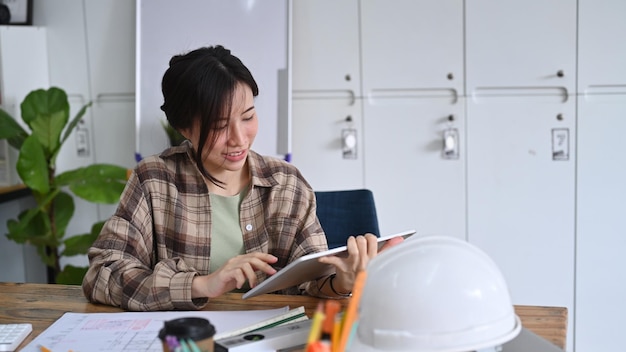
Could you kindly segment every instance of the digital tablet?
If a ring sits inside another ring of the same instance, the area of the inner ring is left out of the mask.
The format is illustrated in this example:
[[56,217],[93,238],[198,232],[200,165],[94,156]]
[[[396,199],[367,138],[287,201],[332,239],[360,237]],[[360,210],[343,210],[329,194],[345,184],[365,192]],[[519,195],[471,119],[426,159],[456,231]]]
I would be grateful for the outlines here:
[[[334,266],[329,264],[325,264],[318,262],[318,258],[331,255],[340,256],[347,256],[347,246],[342,246],[325,251],[306,255],[295,260],[256,286],[245,293],[242,297],[244,299],[253,297],[262,294],[268,293],[298,285],[305,282],[314,280],[320,277],[332,274],[335,270]],[[406,238],[414,234],[416,230],[409,230],[403,232],[378,238],[379,248],[388,240],[397,237],[401,237]]]

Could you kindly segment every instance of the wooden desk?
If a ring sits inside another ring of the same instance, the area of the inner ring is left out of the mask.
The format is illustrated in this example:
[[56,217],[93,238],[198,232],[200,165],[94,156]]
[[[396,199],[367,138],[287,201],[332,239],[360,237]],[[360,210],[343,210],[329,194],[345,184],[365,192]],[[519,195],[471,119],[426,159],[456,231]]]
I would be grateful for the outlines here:
[[[21,345],[20,349],[41,333],[66,312],[86,313],[103,312],[118,312],[123,310],[118,308],[88,303],[79,286],[39,284],[0,283],[0,323],[32,323],[33,331]],[[245,300],[241,300],[241,294],[231,293],[210,301],[205,310],[221,311],[265,309],[278,308],[288,305],[293,308],[303,306],[310,318],[316,307],[319,299],[306,296],[290,296],[266,294]],[[557,307],[515,306],[516,312],[520,318],[523,326],[554,343],[564,349],[567,323],[567,308]],[[348,300],[341,300],[346,305]]]
[[25,197],[31,195],[32,191],[23,184],[19,184],[11,186],[0,187],[0,203],[7,202],[19,198]]

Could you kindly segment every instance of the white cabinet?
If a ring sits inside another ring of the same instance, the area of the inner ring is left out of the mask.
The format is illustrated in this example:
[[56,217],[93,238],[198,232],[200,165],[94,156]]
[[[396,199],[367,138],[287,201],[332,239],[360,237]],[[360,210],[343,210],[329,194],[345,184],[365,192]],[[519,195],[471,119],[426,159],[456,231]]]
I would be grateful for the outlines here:
[[613,39],[626,36],[626,23],[623,19],[626,12],[626,3],[622,1],[596,0],[579,0],[578,53],[578,137],[576,283],[576,302],[575,341],[576,351],[581,352],[622,349],[623,318],[626,313],[626,275],[623,269],[626,265],[624,254],[626,250],[626,221],[623,210],[626,206],[626,159],[622,144],[626,124],[626,41]]
[[314,91],[318,90],[333,91],[343,94],[348,93],[358,97],[360,93],[360,65],[358,0],[294,0],[292,4],[293,23],[292,44],[292,90],[297,91]]
[[[466,152],[464,146],[465,119],[464,114],[464,102],[452,96],[435,98],[429,97],[370,99],[364,101],[365,159],[365,184],[375,195],[381,233],[393,233],[409,229],[416,229],[420,235],[447,235],[465,239],[465,170]],[[456,142],[460,144],[458,158],[447,159],[443,157],[443,134],[446,129],[454,129],[459,135]]]
[[532,99],[525,97],[494,97],[468,100],[467,109],[468,122],[467,207],[469,241],[483,249],[495,260],[506,278],[514,304],[566,306],[571,322],[574,315],[575,175],[575,154],[576,118],[574,101],[563,102],[552,96],[540,96]]
[[575,89],[576,57],[576,2],[564,0],[550,1],[537,0],[517,1],[474,0],[465,2],[466,20],[466,87],[469,95],[480,89],[521,87],[557,87],[571,94]]
[[135,157],[135,13],[135,2],[126,0],[105,1],[91,0],[84,0],[87,38],[87,51],[89,59],[89,78],[92,101],[95,159],[99,163],[110,163],[132,168],[136,164]]
[[587,93],[589,89],[601,88],[600,94],[610,93],[609,89],[619,88],[622,92],[626,86],[626,43],[622,40],[618,40],[614,38],[623,38],[626,34],[626,2],[610,0],[578,0],[579,11],[578,34],[579,39],[578,56],[578,89],[581,94]]
[[[363,143],[364,137],[362,123],[362,115],[360,102],[347,94],[341,98],[335,96],[331,98],[316,97],[312,99],[310,95],[300,96],[295,93],[292,102],[292,113],[294,117],[292,124],[293,152],[292,162],[301,172],[315,190],[359,189],[363,187]],[[353,133],[356,139],[355,154],[344,154],[344,133]]]
[[626,218],[623,213],[626,208],[626,158],[623,151],[624,132],[626,128],[626,89],[620,94],[590,94],[579,97],[578,112],[579,136],[577,194],[576,316],[575,335],[576,352],[619,350],[623,333],[623,318],[626,314],[626,274],[624,270],[626,266]]
[[431,89],[438,93],[459,95],[463,96],[463,0],[422,1],[406,0],[368,0],[360,2],[361,8],[362,76],[364,96],[377,95],[398,96],[413,90]]

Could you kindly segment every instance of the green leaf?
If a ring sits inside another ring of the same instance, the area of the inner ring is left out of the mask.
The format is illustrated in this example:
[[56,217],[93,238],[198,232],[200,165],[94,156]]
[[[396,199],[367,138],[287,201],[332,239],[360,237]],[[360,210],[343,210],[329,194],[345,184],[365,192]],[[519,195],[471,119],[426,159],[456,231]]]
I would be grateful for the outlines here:
[[107,164],[95,164],[87,167],[81,168],[63,173],[57,176],[56,181],[57,185],[62,186],[67,185],[74,194],[88,201],[97,203],[114,204],[118,202],[121,194],[126,184],[126,175],[127,169],[119,166]]
[[83,254],[86,254],[91,246],[98,236],[98,233],[94,234],[90,233],[88,234],[76,235],[69,238],[64,241],[64,249],[61,255],[64,256],[71,256]]
[[90,103],[85,104],[72,120],[66,129],[63,137],[61,141],[61,144],[63,144],[71,134],[71,133],[75,128],[78,124],[86,112],[87,108],[89,108],[92,104],[92,102],[88,102]]
[[56,112],[66,112],[67,119],[69,119],[69,102],[65,91],[56,87],[52,87],[48,90],[42,89],[34,90],[29,93],[21,104],[22,120],[30,127],[31,123],[41,115],[44,115]]
[[66,94],[63,90],[53,87],[48,90],[39,89],[29,93],[21,105],[23,120],[28,124],[32,131],[32,135],[36,136],[38,140],[43,147],[47,158],[52,158],[61,147],[60,136],[69,119],[69,102]]
[[[42,260],[43,263],[49,267],[54,268],[55,266],[56,259],[57,257],[55,252],[52,252],[48,253],[48,248],[45,246],[37,246],[37,251]],[[56,246],[55,249],[53,250],[56,250]]]
[[21,147],[17,163],[17,170],[20,177],[25,184],[34,191],[44,194],[49,192],[50,190],[48,166],[42,146],[38,141],[35,136],[31,135],[24,142]]
[[56,284],[77,285],[81,285],[84,277],[89,267],[78,267],[70,265],[66,265],[61,272],[57,275],[56,280]]
[[18,150],[20,149],[23,142],[28,136],[28,132],[22,128],[22,126],[18,124],[16,120],[5,111],[0,108],[0,139],[7,139],[10,145]]
[[44,246],[48,245],[53,246],[57,245],[50,235],[51,229],[49,221],[46,214],[36,208],[32,208],[19,214],[17,220],[11,219],[7,221],[7,228],[9,232],[7,235],[8,238],[18,243],[29,243],[38,246]]
[[71,256],[81,254],[87,254],[87,252],[99,235],[103,227],[105,222],[101,221],[96,223],[92,225],[91,232],[87,234],[78,235],[71,237],[64,241],[64,250],[61,255],[66,256]]
[[75,209],[74,201],[72,197],[68,194],[64,192],[60,192],[54,199],[52,203],[52,207],[49,211],[53,212],[56,232],[55,236],[58,243],[65,236],[65,232],[70,221],[74,213]]

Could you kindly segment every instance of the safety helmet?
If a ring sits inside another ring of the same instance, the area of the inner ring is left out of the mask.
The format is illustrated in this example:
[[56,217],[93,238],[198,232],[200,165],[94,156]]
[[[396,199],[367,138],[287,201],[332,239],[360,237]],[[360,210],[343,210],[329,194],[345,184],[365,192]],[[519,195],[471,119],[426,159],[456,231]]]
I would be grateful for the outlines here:
[[350,340],[347,351],[361,352],[374,351],[459,352],[472,351],[499,346],[519,335],[521,323],[514,311],[507,285],[498,267],[483,251],[468,242],[448,236],[414,236],[404,242],[385,251],[371,260],[367,267],[367,277],[361,296],[356,331]]

